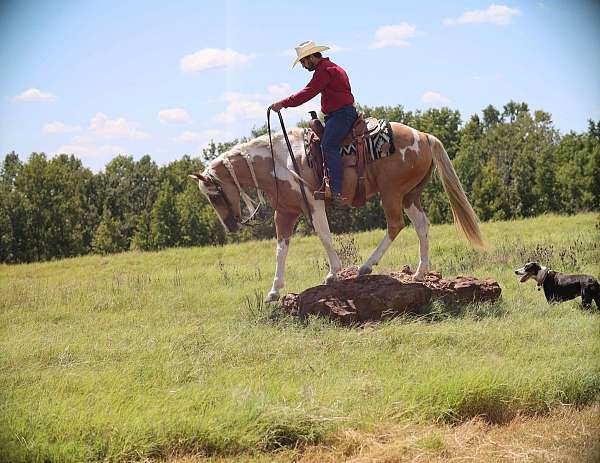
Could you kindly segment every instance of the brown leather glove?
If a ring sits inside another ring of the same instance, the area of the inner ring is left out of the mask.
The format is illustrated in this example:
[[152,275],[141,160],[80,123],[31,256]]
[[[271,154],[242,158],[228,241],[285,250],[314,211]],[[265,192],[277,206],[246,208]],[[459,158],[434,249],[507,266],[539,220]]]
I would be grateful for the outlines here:
[[283,104],[280,102],[275,102],[269,107],[274,111],[278,112],[283,108]]

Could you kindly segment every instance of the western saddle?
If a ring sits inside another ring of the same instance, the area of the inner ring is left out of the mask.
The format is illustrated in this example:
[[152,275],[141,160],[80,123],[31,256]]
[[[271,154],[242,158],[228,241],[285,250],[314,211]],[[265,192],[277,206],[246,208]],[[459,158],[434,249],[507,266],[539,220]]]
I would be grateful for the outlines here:
[[[315,111],[310,111],[311,118],[308,123],[310,129],[307,133],[307,139],[309,163],[312,167],[317,179],[321,186],[314,194],[315,200],[328,200],[332,198],[326,162],[321,151],[321,141],[324,131],[324,127],[321,121],[319,120]],[[355,166],[357,173],[356,191],[352,202],[352,206],[357,207],[362,207],[366,201],[365,175],[367,160],[367,152],[365,139],[369,134],[367,123],[371,118],[365,119],[363,115],[359,113],[358,117],[350,130],[342,142],[342,146],[350,145],[354,143],[356,148],[356,161]]]

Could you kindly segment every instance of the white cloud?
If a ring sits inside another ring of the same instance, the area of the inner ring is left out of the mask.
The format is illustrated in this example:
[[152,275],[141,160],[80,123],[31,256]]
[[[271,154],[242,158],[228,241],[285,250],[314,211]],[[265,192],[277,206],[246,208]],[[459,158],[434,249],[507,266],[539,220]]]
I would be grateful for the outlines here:
[[267,87],[267,90],[269,98],[273,97],[274,98],[283,98],[290,95],[292,92],[289,84],[285,83],[278,84],[273,84]]
[[237,66],[247,64],[256,56],[252,54],[246,55],[229,48],[224,49],[206,48],[198,51],[192,54],[184,56],[181,60],[180,64],[182,71],[187,73],[205,71],[205,70],[223,68]]
[[450,100],[448,97],[444,96],[437,92],[431,91],[427,91],[422,95],[421,100],[425,103],[432,105],[442,105],[449,104]]
[[158,114],[158,118],[162,124],[177,123],[191,123],[191,118],[185,110],[181,108],[172,108],[160,110]]
[[70,143],[62,145],[56,150],[56,154],[66,153],[67,154],[73,154],[79,158],[96,159],[110,159],[120,154],[124,155],[129,154],[128,150],[121,146],[105,144],[99,145],[94,144],[91,140],[74,140]]
[[138,128],[138,124],[127,120],[123,118],[113,119],[109,119],[104,113],[98,112],[92,119],[88,128],[90,134],[100,138],[111,139],[140,139],[149,138],[150,136]]
[[[227,104],[225,111],[218,114],[215,119],[218,123],[231,124],[241,121],[252,121],[261,125],[266,121],[266,112],[269,105],[292,94],[289,84],[283,83],[268,86],[266,93],[245,94],[236,92],[226,92],[222,98]],[[287,108],[283,110],[287,115],[306,115],[309,110],[319,110],[318,99],[316,98],[299,107],[291,108]]]
[[44,92],[36,88],[30,88],[17,95],[12,98],[15,101],[39,101],[50,102],[55,101],[57,97],[53,94],[48,92]]
[[206,130],[201,132],[186,131],[174,139],[175,143],[181,144],[194,142],[195,143],[201,142],[206,143],[213,139],[224,136],[225,132],[218,130]]
[[225,124],[234,122],[240,120],[250,120],[257,119],[266,114],[266,109],[268,105],[259,95],[246,95],[236,92],[227,92],[223,95],[223,99],[227,102],[227,107],[225,111],[216,116],[216,120]]
[[72,126],[56,121],[57,122],[45,123],[42,129],[43,133],[48,134],[55,134],[76,132],[81,130],[81,126]]
[[375,37],[370,46],[372,48],[397,47],[406,47],[410,45],[407,39],[414,37],[416,34],[416,26],[405,22],[403,22],[397,25],[388,25],[378,28],[375,33]]
[[[87,129],[80,135],[73,136],[70,142],[64,144],[54,151],[56,154],[62,153],[73,154],[81,158],[86,158],[93,161],[93,164],[100,168],[103,161],[108,160],[115,156],[121,154],[125,155],[132,154],[128,148],[106,141],[115,139],[124,140],[139,140],[149,138],[148,134],[139,129],[138,124],[127,120],[123,118],[110,119],[104,113],[98,112],[93,116]],[[45,125],[51,130],[60,130],[67,126],[59,122]],[[79,126],[75,129],[79,130]]]
[[513,18],[521,14],[520,10],[516,8],[511,8],[505,5],[500,5],[492,4],[485,10],[479,10],[467,11],[457,18],[449,18],[444,20],[444,24],[450,26],[479,23],[490,23],[498,25],[507,25],[511,23]]
[[331,48],[322,53],[330,53],[328,52],[334,53],[345,52],[350,51],[350,49],[345,47],[338,46],[338,45],[333,44],[329,47]]

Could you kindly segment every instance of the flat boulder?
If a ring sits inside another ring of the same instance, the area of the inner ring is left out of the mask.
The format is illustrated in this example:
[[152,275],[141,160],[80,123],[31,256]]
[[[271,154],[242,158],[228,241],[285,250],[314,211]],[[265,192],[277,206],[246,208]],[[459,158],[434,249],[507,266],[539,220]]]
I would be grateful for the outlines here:
[[442,278],[442,274],[435,272],[428,273],[421,282],[412,279],[412,270],[405,266],[402,271],[383,274],[358,276],[358,268],[352,267],[341,271],[338,275],[338,280],[330,284],[309,288],[299,294],[289,293],[283,299],[283,310],[288,313],[305,319],[308,315],[322,316],[336,319],[346,324],[363,323],[401,314],[420,313],[433,301],[438,300],[447,305],[464,305],[475,302],[496,301],[501,297],[501,289],[497,281],[490,279],[480,279],[468,276],[458,276],[454,278]]

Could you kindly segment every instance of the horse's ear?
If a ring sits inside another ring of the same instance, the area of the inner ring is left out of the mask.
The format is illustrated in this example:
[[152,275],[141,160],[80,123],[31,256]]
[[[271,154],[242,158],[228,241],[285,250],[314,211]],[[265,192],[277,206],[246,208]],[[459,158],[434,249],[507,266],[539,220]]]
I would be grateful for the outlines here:
[[193,173],[195,174],[189,174],[189,177],[197,181],[204,181],[205,179],[205,177],[198,173]]

